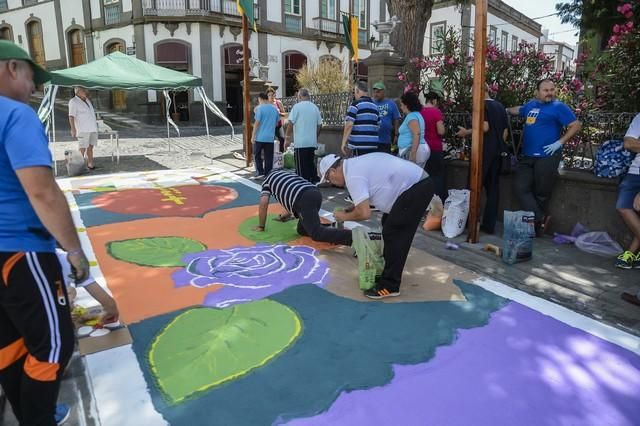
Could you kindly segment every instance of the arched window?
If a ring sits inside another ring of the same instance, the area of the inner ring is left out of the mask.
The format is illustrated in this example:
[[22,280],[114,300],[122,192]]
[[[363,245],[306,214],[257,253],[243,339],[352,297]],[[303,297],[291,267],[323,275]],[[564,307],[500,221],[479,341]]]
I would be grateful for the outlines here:
[[[191,48],[189,44],[175,41],[160,41],[155,46],[155,64],[161,66],[182,72],[190,72],[191,64]],[[172,104],[170,112],[174,120],[189,121],[189,106],[190,100],[188,91],[171,91]]]
[[359,81],[368,81],[368,68],[366,64],[362,61],[359,61],[357,64],[356,75],[356,79]]
[[297,52],[293,52],[284,54],[284,67],[285,87],[284,96],[293,96],[297,88],[296,78],[297,73],[308,60],[304,54]]
[[183,43],[171,41],[164,41],[166,42],[161,42],[156,45],[156,64],[165,67],[180,71],[187,72],[189,71],[190,59],[190,49],[188,45]]
[[[242,45],[231,45],[224,48],[224,62],[225,68],[229,68],[233,69],[236,67],[242,67],[242,57],[243,59],[242,51]],[[248,53],[248,58],[251,58],[251,49]]]
[[83,33],[79,28],[74,30],[69,31],[68,36],[69,47],[70,57],[70,65],[73,67],[84,64],[86,61],[85,56],[85,52],[83,38]]
[[[118,111],[123,111],[127,109],[127,92],[123,90],[111,90],[111,102],[112,108]],[[125,45],[123,41],[117,39],[114,41],[108,41],[105,45],[105,53],[108,54],[116,52],[125,53]]]
[[44,49],[42,27],[40,21],[32,21],[27,24],[27,31],[30,53],[35,63],[41,66],[45,67],[45,53]]
[[10,27],[8,26],[2,26],[4,27],[0,27],[0,39],[6,40],[13,41],[13,35]]

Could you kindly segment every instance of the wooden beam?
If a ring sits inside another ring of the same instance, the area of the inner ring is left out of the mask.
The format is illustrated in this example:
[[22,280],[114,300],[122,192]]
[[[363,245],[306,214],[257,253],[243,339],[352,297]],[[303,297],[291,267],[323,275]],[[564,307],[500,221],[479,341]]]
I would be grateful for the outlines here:
[[480,198],[482,187],[482,170],[484,123],[485,80],[486,62],[487,35],[486,33],[488,0],[477,0],[475,11],[474,56],[473,99],[472,134],[470,172],[470,188],[471,192],[468,225],[468,242],[477,244],[479,237],[479,220]]
[[249,28],[248,21],[245,15],[243,13],[242,21],[243,61],[243,117],[244,127],[243,138],[246,167],[249,167],[251,163],[253,155],[253,149],[251,141],[252,137],[251,108],[249,69]]

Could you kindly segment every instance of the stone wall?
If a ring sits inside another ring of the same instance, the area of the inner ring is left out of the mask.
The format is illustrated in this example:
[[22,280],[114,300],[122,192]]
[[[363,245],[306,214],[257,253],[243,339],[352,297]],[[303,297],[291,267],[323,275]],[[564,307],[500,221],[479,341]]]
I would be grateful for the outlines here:
[[[618,179],[599,178],[588,172],[562,170],[552,196],[550,207],[550,213],[552,217],[550,224],[550,232],[570,233],[574,225],[578,222],[582,223],[588,229],[594,231],[606,231],[625,248],[631,241],[630,232],[619,216],[615,208]],[[469,163],[465,161],[455,160],[447,163],[447,186],[451,189],[458,189],[467,187]],[[501,195],[499,211],[510,210],[517,210],[518,206],[512,194],[512,176],[502,176],[500,183]]]

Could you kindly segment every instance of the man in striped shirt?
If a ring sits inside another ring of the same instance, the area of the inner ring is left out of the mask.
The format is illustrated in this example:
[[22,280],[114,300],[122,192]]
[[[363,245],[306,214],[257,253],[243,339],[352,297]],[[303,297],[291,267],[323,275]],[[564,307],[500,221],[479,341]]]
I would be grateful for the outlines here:
[[380,146],[378,134],[379,134],[379,111],[377,106],[368,95],[368,89],[366,83],[362,82],[358,82],[354,89],[354,95],[355,99],[349,107],[345,119],[345,123],[341,147],[342,153],[347,156],[347,148],[352,152],[353,156],[358,156],[378,151]]
[[288,212],[280,216],[279,220],[285,221],[292,215],[299,219],[296,231],[301,235],[311,237],[314,241],[351,246],[352,242],[351,230],[330,228],[321,224],[319,214],[322,202],[322,195],[317,187],[294,173],[284,169],[275,169],[270,172],[263,182],[259,208],[259,225],[254,229],[261,232],[265,230],[269,201],[272,195]]

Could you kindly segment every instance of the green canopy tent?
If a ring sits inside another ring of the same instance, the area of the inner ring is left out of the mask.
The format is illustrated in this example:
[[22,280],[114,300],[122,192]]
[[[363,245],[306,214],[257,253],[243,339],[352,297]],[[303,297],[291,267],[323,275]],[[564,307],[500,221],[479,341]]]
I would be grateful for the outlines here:
[[119,52],[115,52],[86,64],[71,68],[51,72],[52,79],[45,89],[45,94],[39,109],[39,115],[41,120],[53,129],[53,142],[55,142],[55,120],[52,112],[58,87],[70,87],[79,86],[91,89],[152,90],[161,90],[165,97],[167,125],[167,137],[170,141],[169,124],[173,126],[179,134],[179,129],[169,115],[171,100],[168,90],[186,90],[193,89],[202,98],[206,128],[209,139],[209,130],[207,114],[207,109],[230,125],[233,138],[233,126],[229,120],[207,96],[202,86],[202,78],[152,64]]

